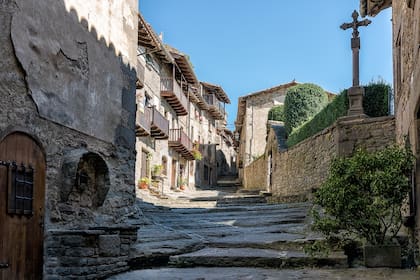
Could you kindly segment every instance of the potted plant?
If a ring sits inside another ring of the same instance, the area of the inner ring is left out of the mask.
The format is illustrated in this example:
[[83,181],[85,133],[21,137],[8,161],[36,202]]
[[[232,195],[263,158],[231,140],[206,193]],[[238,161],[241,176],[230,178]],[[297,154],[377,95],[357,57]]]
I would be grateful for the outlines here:
[[185,189],[187,185],[187,180],[181,177],[179,177],[178,180],[178,185],[180,189],[181,190],[185,190]]
[[152,178],[155,179],[160,179],[162,173],[163,167],[163,165],[162,165],[157,164],[152,166]]
[[195,160],[200,160],[202,159],[202,155],[200,151],[199,150],[194,148],[192,151],[193,156]]
[[[409,150],[395,146],[391,146],[380,151],[369,153],[359,149],[352,157],[335,159],[331,164],[330,173],[326,181],[316,193],[314,201],[315,206],[312,212],[314,219],[313,229],[322,232],[326,237],[326,244],[330,245],[334,243],[339,246],[356,240],[363,244],[365,265],[369,267],[385,266],[394,267],[401,267],[401,248],[394,241],[402,225],[402,209],[404,200],[407,198],[410,188],[409,176],[413,167],[414,157]],[[320,240],[313,244],[309,250],[320,251],[325,248]]]
[[142,189],[147,189],[149,184],[150,184],[150,179],[147,177],[142,177],[139,182],[139,188]]
[[198,140],[194,141],[193,146],[192,153],[195,160],[202,160],[202,155],[200,151],[199,150],[199,145],[200,145],[198,141],[196,141]]

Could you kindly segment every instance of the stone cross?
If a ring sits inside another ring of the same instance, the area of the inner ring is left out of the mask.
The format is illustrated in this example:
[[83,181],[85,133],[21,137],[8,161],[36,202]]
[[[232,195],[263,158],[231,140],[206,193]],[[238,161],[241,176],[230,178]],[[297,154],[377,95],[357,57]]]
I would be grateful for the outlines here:
[[351,46],[353,53],[353,86],[359,86],[359,59],[360,39],[359,34],[358,27],[363,26],[368,26],[371,22],[371,21],[367,19],[358,22],[358,18],[359,14],[358,13],[355,9],[352,14],[353,22],[349,23],[345,23],[340,26],[341,29],[345,30],[350,28],[354,29],[352,34],[353,36],[351,40]]
[[353,22],[349,23],[344,23],[339,27],[344,30],[352,28],[353,30],[351,41],[351,46],[353,54],[353,82],[352,87],[348,89],[349,104],[348,117],[365,117],[363,110],[363,102],[364,88],[359,85],[359,58],[360,40],[358,28],[362,26],[367,26],[372,22],[367,19],[358,22],[358,17],[359,15],[355,9],[352,14]]

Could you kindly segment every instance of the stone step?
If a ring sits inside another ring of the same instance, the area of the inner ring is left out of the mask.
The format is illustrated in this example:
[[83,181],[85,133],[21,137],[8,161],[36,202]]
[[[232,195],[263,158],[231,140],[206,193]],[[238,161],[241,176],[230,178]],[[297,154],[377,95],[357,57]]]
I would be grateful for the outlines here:
[[224,198],[218,200],[217,202],[217,206],[230,206],[247,205],[262,204],[266,204],[267,202],[266,198],[262,196],[256,195],[258,196],[253,196],[233,197],[222,197]]
[[347,258],[342,252],[333,252],[327,257],[312,257],[300,251],[279,251],[267,249],[245,248],[205,248],[195,252],[169,257],[169,265],[179,267],[196,267],[200,266],[221,267],[258,267],[281,268],[323,267],[343,268],[348,267]]
[[195,251],[203,248],[204,246],[202,241],[196,239],[180,238],[177,240],[167,240],[152,242],[148,242],[138,243],[133,246],[130,252],[130,260],[129,265],[131,269],[135,269],[152,267],[163,266],[167,265],[169,260],[170,256],[175,255],[182,254]]

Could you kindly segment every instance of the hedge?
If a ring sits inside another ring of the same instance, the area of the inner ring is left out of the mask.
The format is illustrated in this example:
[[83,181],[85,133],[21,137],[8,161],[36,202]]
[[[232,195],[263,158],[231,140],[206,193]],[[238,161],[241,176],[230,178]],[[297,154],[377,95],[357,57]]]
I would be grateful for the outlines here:
[[[347,115],[348,105],[347,91],[345,90],[338,95],[325,108],[312,118],[293,131],[289,136],[287,142],[288,147],[291,147],[328,127],[334,123],[338,118]],[[377,82],[371,82],[369,85],[365,86],[365,94],[363,104],[365,114],[371,117],[377,117],[389,115],[388,95],[391,90],[391,86],[382,81]]]
[[306,121],[310,119],[327,105],[328,101],[328,97],[322,88],[316,85],[312,84],[301,84],[292,87],[287,90],[286,94],[284,107],[285,127],[287,132],[289,133]]
[[347,91],[345,90],[338,95],[321,111],[310,120],[305,123],[301,126],[294,130],[289,136],[287,142],[288,147],[294,146],[296,144],[324,129],[328,127],[334,123],[338,118],[347,115],[348,105]]
[[268,120],[280,121],[284,121],[284,105],[278,105],[271,108],[268,114]]
[[371,117],[376,117],[385,116],[389,114],[389,94],[392,90],[391,86],[387,84],[383,81],[376,82],[372,82],[365,87],[365,93],[363,101],[363,105],[365,114]]

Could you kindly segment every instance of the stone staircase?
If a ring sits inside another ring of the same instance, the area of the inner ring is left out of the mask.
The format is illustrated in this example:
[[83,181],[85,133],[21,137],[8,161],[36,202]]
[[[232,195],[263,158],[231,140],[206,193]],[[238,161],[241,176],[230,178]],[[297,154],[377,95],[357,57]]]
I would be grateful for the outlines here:
[[327,257],[311,257],[304,253],[303,247],[322,237],[309,231],[307,214],[311,205],[307,203],[275,204],[267,204],[265,196],[252,193],[243,193],[239,192],[234,194],[230,193],[220,196],[189,198],[196,203],[216,201],[216,208],[180,208],[158,207],[141,203],[140,207],[144,213],[146,223],[139,230],[137,243],[132,251],[130,264],[133,269],[159,266],[186,267],[255,267],[278,268],[323,267],[347,267],[347,257],[341,252],[335,252]]

